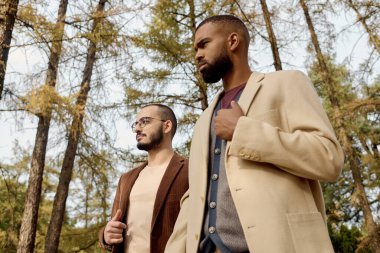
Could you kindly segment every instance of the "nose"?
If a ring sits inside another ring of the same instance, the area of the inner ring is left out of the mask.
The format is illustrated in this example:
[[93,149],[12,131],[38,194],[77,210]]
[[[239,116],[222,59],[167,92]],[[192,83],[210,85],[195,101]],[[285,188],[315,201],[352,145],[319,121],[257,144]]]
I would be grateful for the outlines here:
[[137,123],[133,130],[134,133],[141,133],[141,127],[140,123]]
[[203,60],[204,56],[202,52],[203,51],[199,49],[196,51],[195,58],[197,62],[198,63],[202,58]]

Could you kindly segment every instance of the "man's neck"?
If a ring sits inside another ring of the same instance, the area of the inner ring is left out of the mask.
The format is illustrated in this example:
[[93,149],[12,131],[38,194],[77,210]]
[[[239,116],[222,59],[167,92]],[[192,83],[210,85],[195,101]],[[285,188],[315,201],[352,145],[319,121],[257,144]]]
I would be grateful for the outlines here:
[[158,166],[168,163],[171,159],[174,153],[174,150],[170,147],[166,147],[168,148],[162,148],[151,150],[148,153],[148,166],[153,166],[151,167]]
[[252,72],[248,66],[243,67],[239,66],[232,69],[227,75],[223,77],[223,81],[224,91],[227,91],[243,84],[247,82]]

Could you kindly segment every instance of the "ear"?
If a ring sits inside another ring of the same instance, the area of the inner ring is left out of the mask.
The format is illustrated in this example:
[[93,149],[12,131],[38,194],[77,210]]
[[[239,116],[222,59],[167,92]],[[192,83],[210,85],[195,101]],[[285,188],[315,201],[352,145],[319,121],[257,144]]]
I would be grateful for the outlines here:
[[170,133],[173,126],[171,121],[170,120],[166,120],[168,121],[165,121],[163,125],[164,127],[163,129],[164,133]]
[[240,39],[237,33],[235,32],[234,32],[230,34],[228,38],[228,44],[229,48],[231,51],[235,51],[237,49],[240,42]]

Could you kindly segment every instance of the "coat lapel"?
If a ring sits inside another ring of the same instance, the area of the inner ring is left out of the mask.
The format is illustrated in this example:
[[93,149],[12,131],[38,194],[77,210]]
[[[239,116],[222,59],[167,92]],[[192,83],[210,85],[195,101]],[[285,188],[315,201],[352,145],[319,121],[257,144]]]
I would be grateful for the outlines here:
[[261,86],[261,85],[260,81],[266,76],[262,73],[256,72],[253,72],[247,82],[246,86],[243,91],[238,102],[243,111],[246,116],[254,99],[254,98],[258,91]]
[[200,119],[199,126],[200,130],[201,128],[199,139],[200,137],[201,148],[203,159],[200,160],[202,161],[206,161],[206,165],[207,164],[209,151],[209,145],[210,139],[209,141],[210,133],[210,129],[211,125],[212,115],[217,104],[219,100],[220,96],[222,92],[218,92],[217,94],[210,105],[203,113]]
[[184,159],[176,154],[174,154],[164,174],[159,186],[156,197],[153,210],[152,221],[151,230],[154,227],[157,220],[158,215],[160,211],[163,207],[164,202],[169,192],[170,187],[175,178],[184,164]]
[[[254,99],[262,84],[259,82],[264,79],[265,75],[262,73],[257,72],[253,72],[247,82],[246,86],[243,91],[238,102],[243,111],[244,115],[247,115],[248,112]],[[226,146],[226,150],[225,154],[228,154],[231,141],[228,141]]]

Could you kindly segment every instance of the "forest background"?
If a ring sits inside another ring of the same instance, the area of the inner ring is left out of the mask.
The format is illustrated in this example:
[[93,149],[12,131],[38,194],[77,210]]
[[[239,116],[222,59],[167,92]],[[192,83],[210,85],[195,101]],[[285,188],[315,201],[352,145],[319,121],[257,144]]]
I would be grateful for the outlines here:
[[179,130],[175,139],[176,151],[188,156],[193,124],[220,88],[222,84],[205,85],[196,69],[192,44],[196,25],[206,17],[217,14],[233,14],[239,16],[246,24],[251,34],[250,65],[253,70],[266,72],[285,69],[300,69],[309,75],[329,116],[346,156],[343,173],[337,182],[323,182],[329,232],[336,252],[380,252],[380,115],[379,111],[380,103],[380,2],[368,0],[299,0],[295,1],[265,0],[158,0],[146,1],[100,0],[95,1],[1,0],[0,6],[0,153],[0,252],[101,252],[97,245],[97,233],[109,217],[113,196],[119,175],[140,163],[144,158],[144,153],[136,152],[134,135],[129,127],[138,108],[152,102],[164,103],[173,107],[179,119]]

